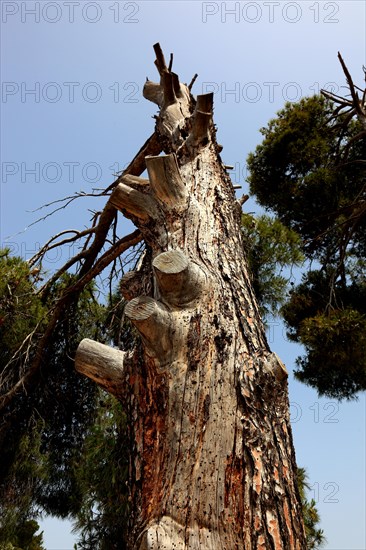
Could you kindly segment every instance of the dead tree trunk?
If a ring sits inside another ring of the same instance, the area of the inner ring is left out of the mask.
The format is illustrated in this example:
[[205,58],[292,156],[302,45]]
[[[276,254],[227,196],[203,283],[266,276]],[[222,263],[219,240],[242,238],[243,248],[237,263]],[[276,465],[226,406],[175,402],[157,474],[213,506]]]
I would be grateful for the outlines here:
[[129,532],[129,549],[261,550],[306,549],[301,509],[296,484],[296,466],[290,426],[286,369],[277,356],[270,352],[250,282],[240,232],[240,204],[236,201],[233,186],[221,160],[213,122],[213,95],[209,94],[193,98],[190,91],[166,65],[158,43],[154,48],[161,83],[146,82],[143,96],[160,106],[155,129],[166,155],[145,157],[149,180],[127,175],[112,194],[111,203],[131,219],[142,232],[147,248],[139,270],[128,274],[122,281],[123,292],[128,302],[125,312],[141,336],[141,342],[133,353],[121,352],[88,340],[81,342],[76,359],[76,368],[122,400],[128,412],[132,439],[130,478],[131,486],[131,528]]

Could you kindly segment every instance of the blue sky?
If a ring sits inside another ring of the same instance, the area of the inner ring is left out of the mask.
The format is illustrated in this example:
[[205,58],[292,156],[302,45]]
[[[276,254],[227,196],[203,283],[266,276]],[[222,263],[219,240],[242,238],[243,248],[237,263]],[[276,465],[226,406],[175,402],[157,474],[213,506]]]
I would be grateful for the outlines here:
[[[232,176],[235,184],[242,184],[246,193],[245,162],[247,155],[261,141],[259,130],[285,103],[312,94],[324,87],[343,94],[345,81],[336,54],[341,52],[356,82],[362,87],[362,67],[365,63],[365,3],[361,1],[261,1],[245,2],[153,1],[121,2],[117,1],[23,2],[3,0],[1,4],[2,29],[1,46],[2,85],[1,106],[1,246],[9,245],[14,252],[28,258],[49,236],[65,228],[81,228],[89,223],[90,209],[102,208],[103,200],[82,200],[42,223],[29,227],[39,215],[30,212],[43,204],[78,191],[107,186],[113,179],[112,174],[128,162],[153,130],[155,107],[142,98],[142,87],[146,76],[156,80],[152,45],[159,40],[167,56],[174,51],[174,70],[188,83],[196,72],[199,76],[192,91],[197,94],[212,90],[215,94],[215,117],[224,160],[235,167]],[[290,397],[294,437],[298,463],[307,468],[312,486],[311,496],[316,499],[328,541],[326,550],[365,550],[365,397],[361,396],[357,402],[339,404],[328,399],[319,399],[316,392],[298,383],[290,375]],[[271,345],[291,371],[300,349],[287,341],[283,327],[277,319],[269,323],[268,337]],[[69,533],[69,524],[45,520],[43,526],[48,550],[70,550],[76,537]],[[50,271],[74,251],[65,249],[61,255],[48,255],[46,266]],[[252,200],[245,204],[247,211],[259,210]]]

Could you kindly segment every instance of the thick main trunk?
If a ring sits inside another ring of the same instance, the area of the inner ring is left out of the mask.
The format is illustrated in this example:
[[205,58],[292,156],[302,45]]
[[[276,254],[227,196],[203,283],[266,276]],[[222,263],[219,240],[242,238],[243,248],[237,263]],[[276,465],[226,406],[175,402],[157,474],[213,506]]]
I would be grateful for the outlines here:
[[[115,387],[110,378],[123,376],[133,444],[131,451],[131,522],[128,545],[131,549],[268,550],[306,549],[300,504],[296,484],[296,467],[291,435],[285,366],[269,349],[247,272],[240,231],[240,207],[236,201],[232,184],[221,162],[212,121],[212,96],[199,96],[197,104],[186,87],[166,68],[160,48],[156,45],[157,65],[161,78],[161,84],[146,83],[145,95],[160,106],[157,129],[167,156],[145,158],[150,181],[123,182],[110,199],[138,225],[151,252],[146,255],[141,272],[124,278],[122,288],[129,301],[125,311],[141,335],[141,345],[132,356],[125,354],[123,366],[117,376],[115,361],[103,387]],[[154,274],[149,296],[139,296],[142,286],[150,288],[143,279],[148,267]],[[96,379],[94,361],[89,375]],[[82,371],[89,374],[84,361]],[[107,376],[102,368],[100,376]]]

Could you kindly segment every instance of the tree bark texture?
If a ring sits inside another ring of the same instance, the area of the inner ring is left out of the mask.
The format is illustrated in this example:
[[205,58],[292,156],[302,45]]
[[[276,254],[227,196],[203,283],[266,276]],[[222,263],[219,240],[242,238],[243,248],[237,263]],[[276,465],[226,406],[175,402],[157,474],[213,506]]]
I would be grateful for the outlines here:
[[[194,99],[189,90],[166,65],[160,46],[155,44],[156,63],[160,76],[160,83],[145,82],[144,96],[160,107],[155,129],[165,155],[145,157],[149,180],[126,176],[110,198],[111,202],[137,225],[148,247],[139,270],[124,277],[121,287],[128,302],[125,312],[142,337],[134,352],[114,352],[109,366],[95,359],[96,347],[84,341],[76,359],[76,368],[122,399],[128,412],[131,434],[131,523],[129,533],[129,548],[139,550],[236,550],[302,550],[306,548],[300,501],[296,484],[296,466],[290,425],[286,369],[278,357],[270,351],[251,285],[243,249],[240,226],[241,208],[221,158],[213,118],[213,97],[211,93]],[[108,355],[101,349],[101,356],[105,361]]]

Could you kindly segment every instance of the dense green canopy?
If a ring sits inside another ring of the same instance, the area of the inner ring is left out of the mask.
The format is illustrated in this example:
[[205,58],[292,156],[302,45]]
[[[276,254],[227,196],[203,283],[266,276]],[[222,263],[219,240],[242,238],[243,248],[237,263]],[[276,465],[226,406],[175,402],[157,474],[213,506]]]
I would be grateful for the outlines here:
[[296,375],[298,379],[316,388],[320,394],[342,399],[354,397],[358,391],[366,389],[366,280],[365,276],[366,258],[366,171],[366,137],[360,121],[339,113],[334,122],[334,104],[320,96],[302,99],[298,104],[287,104],[262,132],[264,139],[248,159],[250,189],[261,205],[274,214],[287,228],[295,231],[301,239],[303,252],[309,261],[301,284],[293,288],[282,310],[290,338],[304,345],[306,352],[305,356],[298,359]]
[[[0,478],[0,525],[4,528],[0,532],[1,537],[10,537],[31,518],[35,517],[41,511],[63,517],[78,511],[82,497],[75,468],[82,458],[82,444],[96,416],[96,403],[98,392],[92,383],[77,375],[73,367],[73,355],[81,337],[104,337],[97,324],[103,317],[105,308],[96,301],[91,285],[81,295],[78,301],[70,306],[57,324],[43,356],[41,370],[27,393],[21,393],[5,408],[0,426],[1,459]],[[71,276],[65,275],[52,289],[45,302],[38,296],[34,278],[27,263],[19,258],[12,258],[6,250],[0,254],[0,317],[2,321],[0,329],[0,372],[2,391],[12,388],[20,380],[46,325],[48,312],[64,287],[70,284]]]
[[272,218],[266,215],[255,216],[250,214],[242,214],[242,229],[245,251],[252,279],[253,286],[264,320],[269,314],[276,315],[280,307],[285,301],[289,284],[289,270],[295,266],[302,265],[304,258],[301,248],[301,240],[298,234],[284,225],[278,218]]

